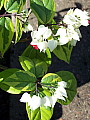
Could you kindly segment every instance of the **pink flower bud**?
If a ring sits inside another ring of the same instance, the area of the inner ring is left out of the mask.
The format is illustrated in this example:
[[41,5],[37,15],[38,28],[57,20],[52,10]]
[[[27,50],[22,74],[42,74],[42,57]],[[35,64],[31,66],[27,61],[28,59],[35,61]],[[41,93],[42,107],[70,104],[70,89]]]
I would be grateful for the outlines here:
[[39,49],[37,45],[30,45],[33,46],[34,49],[39,50]]
[[90,20],[88,20],[89,25],[90,24]]

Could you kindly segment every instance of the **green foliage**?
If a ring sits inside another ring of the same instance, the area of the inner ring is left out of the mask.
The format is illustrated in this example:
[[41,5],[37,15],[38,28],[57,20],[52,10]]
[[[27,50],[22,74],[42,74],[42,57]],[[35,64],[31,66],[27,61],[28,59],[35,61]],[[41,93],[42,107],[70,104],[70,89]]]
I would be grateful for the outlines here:
[[48,69],[47,64],[43,61],[36,59],[29,59],[29,58],[24,56],[20,56],[19,59],[20,63],[22,67],[25,71],[29,71],[33,73],[37,78],[40,77],[41,77],[46,73]]
[[53,52],[59,59],[63,60],[68,63],[70,62],[70,58],[72,50],[73,47],[68,43],[68,44],[60,46],[59,44],[57,47],[58,48],[55,48]]
[[45,84],[50,83],[48,84],[59,82],[63,80],[56,74],[52,73],[49,73],[47,74],[42,78],[41,83],[45,83],[43,84],[47,83]]
[[50,119],[52,116],[53,112],[53,108],[47,107],[40,107],[35,110],[31,110],[27,103],[26,104],[26,108],[29,120],[50,120]]
[[22,31],[23,33],[22,28],[22,24],[20,20],[16,17],[16,38],[15,43],[17,43],[20,39],[22,35]]
[[36,80],[36,76],[32,73],[28,72],[30,71],[25,71],[22,70],[18,71],[17,71],[5,79],[2,79],[4,80],[0,82],[6,85],[10,86],[18,90],[23,91],[30,91],[35,90],[35,88],[36,82],[35,84]]
[[47,95],[47,96],[51,96],[53,94],[55,90],[53,89],[57,86],[57,82],[58,82],[62,81],[61,77],[54,73],[49,73],[45,75],[41,80],[41,82],[43,90],[41,94],[44,96]]
[[56,9],[55,6],[55,1],[53,0],[30,0],[30,6],[33,12],[36,16],[39,22],[43,24],[45,24],[50,23],[53,18],[55,14]]
[[22,55],[23,56],[28,57],[30,59],[38,59],[47,63],[48,67],[51,63],[51,54],[49,50],[47,49],[45,52],[45,53],[38,51],[40,50],[33,49],[33,47],[29,45],[25,50]]
[[4,3],[4,0],[0,0],[0,11]]
[[0,20],[0,51],[3,57],[4,54],[7,50],[11,43],[14,33],[14,27],[12,22],[10,18],[6,17],[1,17]]
[[0,73],[0,88],[3,89],[3,90],[8,92],[9,93],[16,94],[20,94],[21,92],[21,91],[14,88],[1,82],[2,81],[9,77],[11,75],[18,71],[21,71],[19,69],[11,68],[13,69],[8,69],[1,72]]
[[23,10],[21,8],[23,5],[25,1],[26,0],[4,0],[4,6],[5,10],[9,13],[17,12]]
[[74,98],[76,94],[77,90],[76,92],[77,87],[77,83],[75,78],[73,74],[71,72],[65,71],[58,71],[60,72],[55,73],[63,79],[61,80],[67,82],[66,93],[67,91],[68,98],[64,98],[67,100],[65,101],[59,99],[58,102],[63,105],[67,105],[70,104],[70,103]]

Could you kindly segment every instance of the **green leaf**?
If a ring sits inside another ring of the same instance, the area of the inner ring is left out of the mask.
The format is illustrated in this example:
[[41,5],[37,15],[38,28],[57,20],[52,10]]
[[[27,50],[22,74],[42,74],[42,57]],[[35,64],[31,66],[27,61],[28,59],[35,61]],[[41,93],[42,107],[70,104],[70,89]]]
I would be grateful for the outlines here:
[[20,63],[22,67],[25,71],[29,71],[33,73],[33,75],[34,73],[37,78],[39,77],[42,77],[47,71],[47,64],[44,62],[40,60],[36,59],[30,59],[24,56],[20,56],[19,59]]
[[5,9],[8,13],[19,12],[22,10],[22,6],[23,6],[25,1],[23,0],[5,0],[4,3],[4,7]]
[[3,57],[4,54],[7,50],[11,43],[14,33],[14,27],[12,22],[10,18],[6,17],[1,17],[0,20],[0,51]]
[[0,88],[5,91],[12,94],[21,94],[22,92],[22,91],[14,88],[5,84],[1,83],[0,84]]
[[60,100],[56,101],[63,105],[67,105],[71,103],[70,102],[74,99],[75,94],[76,96],[77,89],[76,91],[77,87],[77,83],[76,80],[74,76],[71,72],[65,71],[58,71],[60,72],[55,73],[63,79],[61,80],[67,82],[66,90],[68,97],[69,98],[64,98],[67,100],[65,101],[58,99]]
[[62,81],[62,80],[57,74],[51,73],[46,74],[43,78],[42,77],[41,83],[45,83],[43,84],[47,83],[51,84],[54,83]]
[[1,72],[0,73],[0,80],[1,78],[5,79],[12,75],[13,74],[18,71],[20,71],[20,69],[12,68],[11,69],[7,69]]
[[48,67],[51,63],[51,54],[48,48],[45,53],[41,52],[40,51],[35,49],[31,46],[29,45],[25,50],[22,55],[23,56],[27,57],[31,59],[38,59],[47,63]]
[[26,109],[29,120],[31,120],[31,114],[30,105],[29,107],[27,102],[26,104]]
[[22,35],[22,31],[23,33],[22,29],[22,25],[20,20],[16,17],[16,38],[15,43],[17,43],[20,39]]
[[4,0],[0,0],[0,11],[4,3]]
[[58,48],[55,48],[53,52],[59,59],[63,60],[68,63],[70,62],[70,58],[72,50],[73,47],[68,43],[68,44],[60,46],[59,44],[57,47]]
[[53,112],[53,108],[47,107],[40,107],[35,110],[31,110],[27,103],[26,104],[26,108],[29,120],[50,120],[50,119],[52,116]]
[[36,15],[37,18],[40,23],[45,24],[50,23],[54,16],[56,11],[55,2],[54,0],[30,0],[30,7],[35,15]]
[[13,74],[7,78],[0,82],[14,88],[18,90],[25,91],[30,91],[35,90],[35,85],[36,85],[35,81],[36,83],[36,78],[34,74],[30,73],[29,71],[25,71],[21,70],[22,71],[18,71]]
[[9,93],[16,94],[20,94],[21,92],[21,91],[7,85],[1,82],[2,81],[17,71],[21,71],[19,69],[11,68],[13,69],[8,69],[1,72],[0,73],[0,88],[5,91]]
[[17,13],[20,13],[23,9],[24,5],[26,1],[27,0],[20,0],[19,8],[18,9]]

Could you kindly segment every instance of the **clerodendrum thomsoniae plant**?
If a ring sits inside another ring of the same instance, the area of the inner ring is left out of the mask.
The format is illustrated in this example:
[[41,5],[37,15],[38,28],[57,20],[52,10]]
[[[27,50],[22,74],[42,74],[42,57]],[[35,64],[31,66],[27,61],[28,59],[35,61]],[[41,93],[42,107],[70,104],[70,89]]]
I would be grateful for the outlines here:
[[[62,20],[57,23],[55,22],[54,17],[56,10],[55,1],[53,0],[30,0],[30,9],[27,9],[23,10],[23,7],[26,1],[27,0],[1,0],[0,3],[0,9],[5,9],[5,13],[2,15],[0,15],[0,49],[1,57],[3,57],[5,52],[6,52],[10,45],[12,41],[14,34],[14,26],[15,26],[16,30],[15,32],[16,36],[15,40],[13,41],[15,44],[20,41],[23,31],[26,32],[31,31],[31,36],[32,40],[29,45],[22,54],[19,58],[20,63],[23,69],[24,70],[22,70],[15,68],[7,69],[1,72],[0,73],[0,88],[12,94],[19,94],[23,93],[22,98],[21,96],[20,102],[22,102],[26,103],[26,108],[29,120],[48,120],[52,117],[54,105],[57,102],[63,105],[68,105],[73,99],[76,93],[76,80],[73,74],[67,71],[61,71],[54,73],[46,73],[48,72],[48,68],[51,64],[52,60],[51,59],[51,52],[53,52],[59,59],[63,60],[69,64],[71,52],[73,48],[80,39],[82,36],[80,32],[79,27],[82,25],[87,27],[90,22],[89,17],[87,12],[76,8],[75,10],[71,8],[63,18]],[[29,16],[32,12],[36,17],[38,21],[38,27],[35,31],[28,21]],[[14,16],[16,19],[16,25],[14,25],[13,24],[11,18],[10,20],[10,16]]]

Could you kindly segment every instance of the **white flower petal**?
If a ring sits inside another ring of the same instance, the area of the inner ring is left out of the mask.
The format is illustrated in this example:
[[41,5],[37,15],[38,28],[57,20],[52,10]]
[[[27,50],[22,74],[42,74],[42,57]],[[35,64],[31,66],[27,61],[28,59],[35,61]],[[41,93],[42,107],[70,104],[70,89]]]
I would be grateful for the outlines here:
[[62,82],[58,82],[58,85],[65,88],[67,85],[68,84],[64,81],[60,81]]
[[41,53],[41,51],[45,52],[46,48],[47,50],[48,44],[46,41],[42,41],[44,42],[39,42],[37,45],[40,50]]
[[69,41],[68,37],[62,37],[58,39],[59,41],[59,45],[64,45],[68,43]]
[[71,44],[72,46],[76,46],[77,40],[74,40],[74,38],[71,42]]
[[61,36],[59,37],[66,36],[66,28],[62,27],[64,28],[59,28],[55,36]]
[[49,100],[50,98],[50,102],[51,104],[53,108],[57,100],[57,97],[53,95],[54,96],[50,96]]
[[29,102],[31,98],[30,95],[30,93],[29,95],[26,91],[22,96],[20,100],[20,102],[25,102],[23,103]]
[[66,82],[62,81],[60,82],[58,82],[58,88],[56,88],[56,90],[54,94],[54,95],[57,99],[61,99],[65,101],[65,97],[64,99],[65,96],[67,99],[68,95],[67,97],[67,93],[65,89],[65,88],[67,84]]
[[50,37],[52,33],[51,29],[47,29],[44,33],[43,35],[43,39],[46,39]]
[[81,21],[81,25],[86,26],[88,26],[89,25],[88,20],[84,19],[86,20],[82,19]]
[[45,25],[40,25],[38,28],[38,34],[40,35],[44,35],[44,34],[48,29],[48,27],[43,26]]
[[39,96],[33,95],[31,99],[32,100],[27,103],[30,105],[30,109],[34,110],[41,106],[41,98]]
[[44,106],[50,106],[51,108],[50,97],[46,96],[43,98],[42,98],[45,103],[44,102]]
[[48,48],[49,48],[51,52],[56,48],[58,43],[57,42],[56,40],[48,40]]

